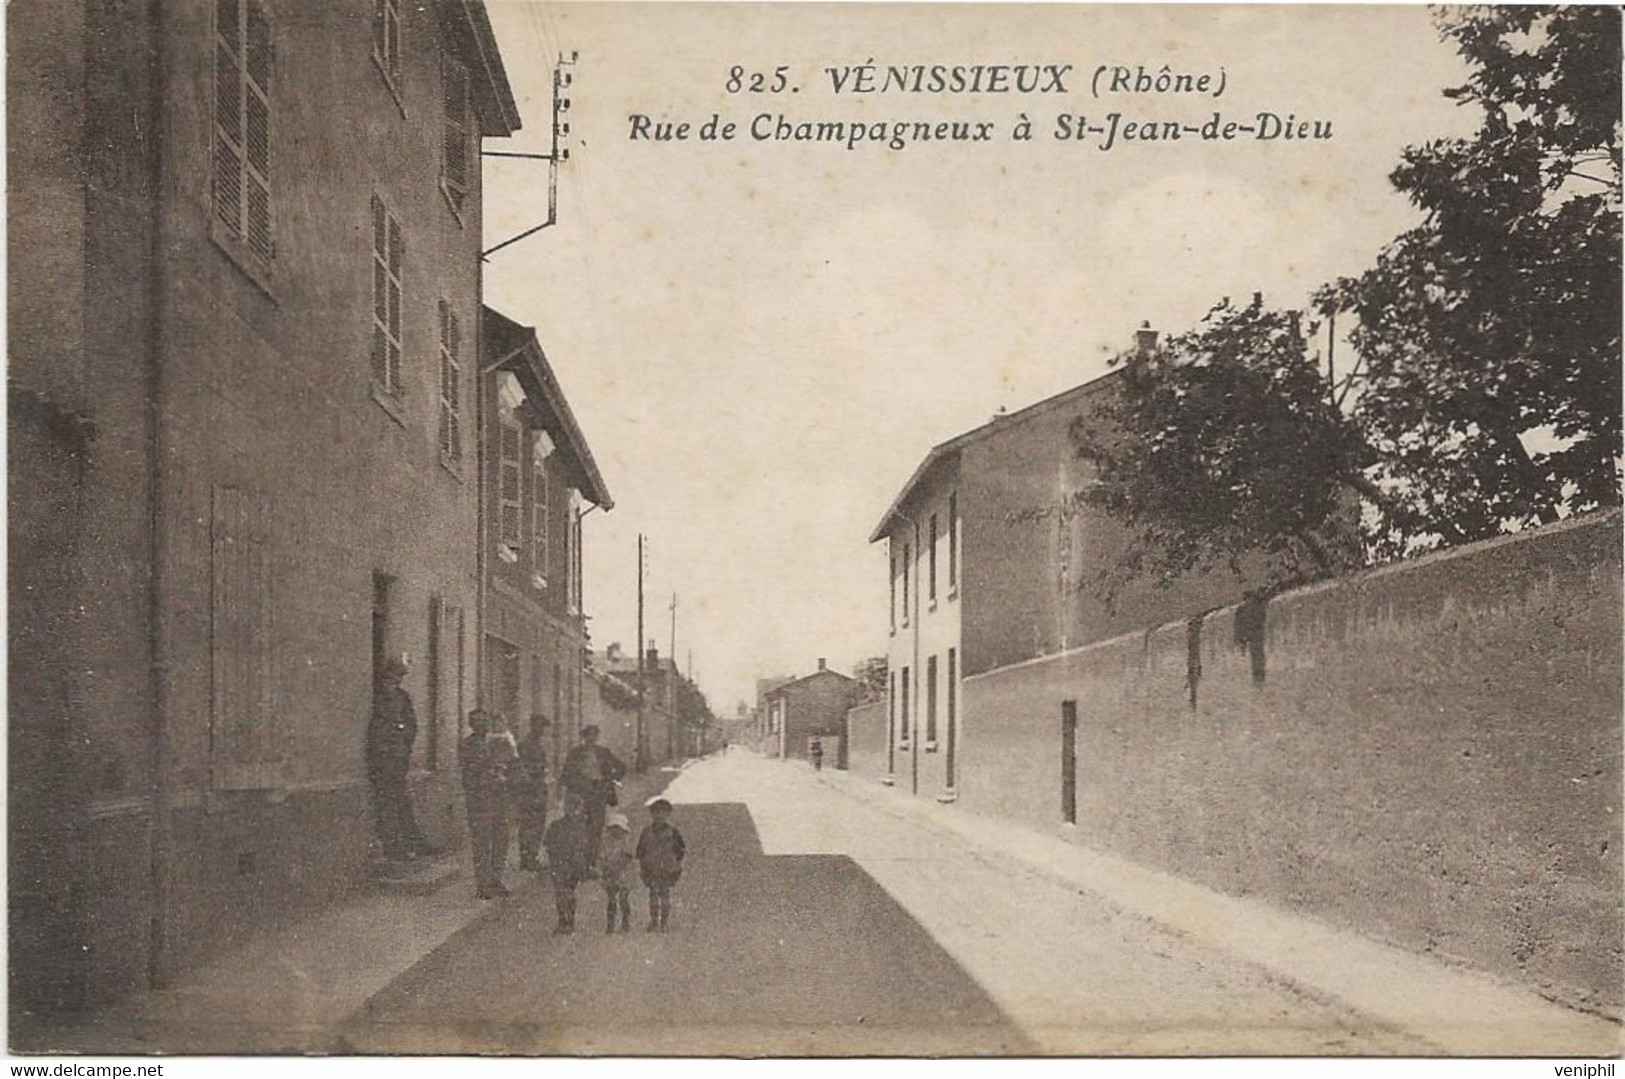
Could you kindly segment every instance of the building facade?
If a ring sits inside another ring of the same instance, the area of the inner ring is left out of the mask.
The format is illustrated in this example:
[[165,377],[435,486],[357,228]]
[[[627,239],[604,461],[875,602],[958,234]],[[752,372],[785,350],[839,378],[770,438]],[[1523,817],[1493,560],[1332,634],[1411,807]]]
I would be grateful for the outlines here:
[[484,311],[480,392],[481,456],[485,490],[481,521],[484,586],[480,620],[481,706],[500,714],[517,736],[528,732],[532,715],[550,718],[556,761],[575,742],[582,724],[587,643],[582,584],[583,516],[614,505],[591,453],[534,331],[488,308]]
[[861,687],[857,681],[828,668],[825,660],[820,659],[815,673],[782,684],[766,692],[764,702],[772,755],[782,759],[809,759],[813,739],[821,741],[825,764],[843,767],[846,755],[846,714],[861,695]]
[[64,1009],[150,983],[249,933],[269,915],[332,898],[351,886],[374,849],[363,752],[376,664],[404,655],[419,720],[412,775],[423,825],[438,844],[460,834],[450,808],[458,716],[474,699],[478,480],[463,402],[471,400],[480,327],[481,139],[512,134],[520,120],[480,2],[318,4],[252,0],[142,7],[21,0],[6,10],[13,58],[8,70],[11,556],[11,774],[40,777],[11,791],[13,1011]]
[[[890,558],[885,780],[944,801],[956,801],[969,766],[992,766],[998,755],[1001,717],[966,714],[964,679],[1210,609],[1239,598],[1247,586],[1239,576],[1212,574],[1181,580],[1166,588],[1147,581],[1128,584],[1109,605],[1097,589],[1098,574],[1111,565],[1130,536],[1124,526],[1073,498],[1089,482],[1091,465],[1078,458],[1068,431],[1111,391],[1115,375],[1106,375],[1016,412],[996,414],[988,423],[932,448],[884,514],[869,539],[887,544]],[[1154,331],[1142,330],[1140,347],[1154,346]]]

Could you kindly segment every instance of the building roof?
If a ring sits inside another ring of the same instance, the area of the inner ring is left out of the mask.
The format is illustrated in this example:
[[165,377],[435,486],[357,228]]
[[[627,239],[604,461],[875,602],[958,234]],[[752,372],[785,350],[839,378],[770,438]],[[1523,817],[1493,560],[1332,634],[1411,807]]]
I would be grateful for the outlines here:
[[521,120],[483,0],[441,0],[442,24],[455,34],[471,74],[484,136],[506,137],[521,129]]
[[856,684],[856,680],[834,670],[826,668],[822,668],[808,675],[790,680],[770,690],[763,694],[763,700],[782,695],[793,688],[823,676],[833,676],[844,682]]
[[518,377],[527,394],[543,403],[555,423],[545,425],[554,428],[558,449],[576,474],[579,491],[591,502],[609,511],[614,504],[584,437],[532,327],[517,323],[486,305],[482,320],[482,350],[486,369],[510,370]]
[[940,468],[955,460],[961,450],[1051,409],[1063,406],[1092,395],[1105,387],[1119,372],[1115,370],[1011,413],[1000,413],[982,425],[937,445],[931,449],[893,500],[871,533],[869,542],[874,543],[884,538],[893,520],[902,517],[902,511],[919,487]]

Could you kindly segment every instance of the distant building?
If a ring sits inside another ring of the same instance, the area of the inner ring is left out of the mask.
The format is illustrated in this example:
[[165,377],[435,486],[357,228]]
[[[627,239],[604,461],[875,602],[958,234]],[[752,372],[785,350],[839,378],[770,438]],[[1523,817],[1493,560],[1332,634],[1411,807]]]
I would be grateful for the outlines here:
[[338,897],[354,886],[374,849],[364,751],[376,665],[405,655],[419,724],[411,775],[421,822],[439,845],[457,843],[455,760],[459,715],[474,702],[478,482],[472,416],[481,310],[481,139],[511,135],[521,123],[482,2],[338,4],[261,0],[123,6],[21,0],[7,7],[9,148],[10,818],[11,1002],[15,1011],[52,1011],[149,984],[253,933],[263,920]]
[[[1197,613],[1236,600],[1246,588],[1240,577],[1216,574],[1182,580],[1166,588],[1140,581],[1123,588],[1108,607],[1094,587],[1098,571],[1112,564],[1130,535],[1124,526],[1096,510],[1075,505],[1072,495],[1089,483],[1092,465],[1077,457],[1068,429],[1109,394],[1117,377],[1114,372],[1013,413],[995,415],[988,423],[932,448],[882,516],[869,540],[887,543],[890,560],[886,711],[887,777],[911,790],[952,801],[968,767],[989,770],[989,781],[1010,781],[998,773],[999,716],[964,716],[962,682],[979,674]],[[975,726],[976,760],[961,757],[961,726]],[[1155,330],[1140,330],[1138,347],[1155,347]]]
[[844,766],[847,711],[861,698],[861,685],[853,679],[829,669],[824,659],[819,659],[817,672],[786,682],[768,691],[764,697],[772,754],[782,759],[807,759],[814,737],[822,741],[825,762],[832,766]]
[[484,583],[481,624],[481,699],[485,708],[501,713],[517,736],[527,732],[532,714],[550,718],[556,760],[574,743],[582,723],[584,669],[587,644],[582,595],[582,518],[594,508],[611,509],[614,503],[535,332],[486,307],[483,324],[480,413],[485,496],[482,519]]

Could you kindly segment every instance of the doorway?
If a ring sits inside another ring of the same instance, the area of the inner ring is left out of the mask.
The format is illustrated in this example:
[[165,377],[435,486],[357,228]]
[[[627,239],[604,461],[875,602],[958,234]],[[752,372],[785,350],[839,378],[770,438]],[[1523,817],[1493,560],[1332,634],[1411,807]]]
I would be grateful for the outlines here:
[[1071,700],[1062,702],[1061,739],[1061,803],[1063,822],[1075,825],[1077,821],[1076,756],[1077,718],[1076,702]]

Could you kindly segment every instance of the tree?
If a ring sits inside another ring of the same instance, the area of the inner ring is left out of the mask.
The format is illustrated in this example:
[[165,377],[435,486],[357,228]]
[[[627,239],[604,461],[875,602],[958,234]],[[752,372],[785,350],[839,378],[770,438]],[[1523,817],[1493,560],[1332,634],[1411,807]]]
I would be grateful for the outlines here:
[[1620,502],[1621,415],[1620,14],[1615,9],[1496,7],[1441,10],[1437,25],[1474,67],[1468,82],[1445,93],[1483,115],[1476,135],[1408,148],[1390,181],[1422,211],[1422,222],[1389,243],[1368,272],[1324,286],[1314,299],[1322,318],[1352,314],[1354,363],[1337,374],[1330,341],[1324,362],[1308,353],[1302,314],[1220,304],[1200,328],[1123,361],[1116,400],[1073,426],[1077,451],[1097,465],[1097,482],[1077,497],[1130,525],[1134,534],[1107,584],[1108,598],[1128,576],[1161,578],[1257,554],[1272,585],[1289,584],[1344,569],[1365,557],[1381,559],[1484,537]]
[[1197,330],[1171,337],[1160,346],[1120,357],[1117,392],[1070,428],[1078,453],[1093,463],[1097,478],[1077,498],[1131,526],[1128,543],[1101,583],[1108,600],[1127,579],[1152,576],[1166,583],[1186,573],[1224,565],[1239,572],[1244,557],[1260,558],[1269,583],[1281,587],[1357,565],[1361,553],[1356,536],[1358,496],[1381,496],[1366,474],[1372,455],[1359,430],[1338,408],[1338,390],[1309,352],[1299,313],[1267,310],[1258,296],[1244,309],[1221,302]]
[[853,668],[853,677],[859,684],[862,697],[865,701],[879,699],[884,696],[887,688],[888,661],[885,656],[863,659]]
[[1380,555],[1467,541],[1620,501],[1621,410],[1620,15],[1617,9],[1497,7],[1443,10],[1439,27],[1475,67],[1469,81],[1446,95],[1482,111],[1482,126],[1473,138],[1436,141],[1408,149],[1390,179],[1425,214],[1422,223],[1391,241],[1364,275],[1330,284],[1316,298],[1324,311],[1351,311],[1357,321],[1350,337],[1362,367],[1351,413],[1380,459],[1383,487],[1389,493],[1369,537]]

